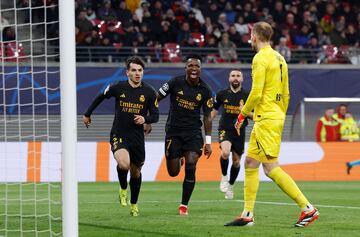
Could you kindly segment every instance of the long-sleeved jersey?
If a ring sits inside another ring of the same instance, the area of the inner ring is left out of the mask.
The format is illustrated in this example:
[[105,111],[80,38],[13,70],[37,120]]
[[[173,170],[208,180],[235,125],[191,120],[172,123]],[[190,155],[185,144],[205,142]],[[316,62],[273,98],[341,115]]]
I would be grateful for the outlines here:
[[185,76],[180,76],[174,78],[170,80],[162,86],[159,90],[159,95],[163,97],[170,95],[170,108],[168,117],[166,125],[166,130],[172,129],[193,130],[201,130],[202,123],[200,119],[201,111],[202,107],[203,114],[206,115],[210,114],[213,106],[213,102],[211,90],[209,86],[204,82],[200,79],[198,85],[193,86],[188,83]]
[[89,117],[95,109],[105,98],[108,99],[115,96],[115,115],[112,128],[111,133],[119,136],[132,137],[143,141],[144,138],[143,125],[138,125],[134,123],[134,115],[142,115],[145,119],[145,123],[154,123],[158,121],[159,117],[159,113],[156,92],[151,86],[143,82],[142,82],[140,87],[132,88],[128,81],[121,81],[114,84],[107,86],[103,93],[99,94],[94,100],[87,110],[84,115]]
[[255,122],[264,119],[284,120],[288,106],[290,97],[289,91],[288,72],[287,64],[283,57],[269,46],[266,46],[257,53],[253,59],[252,66],[252,88],[246,103],[242,111],[245,116],[254,110],[254,114],[253,119]]

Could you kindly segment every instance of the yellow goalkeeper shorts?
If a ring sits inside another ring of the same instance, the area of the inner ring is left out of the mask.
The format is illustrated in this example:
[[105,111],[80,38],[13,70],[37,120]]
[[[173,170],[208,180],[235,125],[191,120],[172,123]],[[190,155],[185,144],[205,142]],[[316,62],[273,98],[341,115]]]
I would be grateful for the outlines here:
[[[277,161],[280,150],[281,138],[284,125],[284,120],[277,120],[265,119],[260,121],[255,122],[250,138],[248,147],[247,156],[248,156],[257,160],[264,163],[272,163]],[[267,156],[274,157],[270,159]]]

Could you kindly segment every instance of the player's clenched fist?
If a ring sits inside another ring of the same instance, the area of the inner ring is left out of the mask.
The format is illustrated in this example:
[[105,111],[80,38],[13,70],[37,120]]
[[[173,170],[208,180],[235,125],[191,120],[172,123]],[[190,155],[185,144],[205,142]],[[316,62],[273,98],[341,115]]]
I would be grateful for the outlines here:
[[83,122],[86,127],[87,129],[91,123],[91,118],[86,116],[83,116]]

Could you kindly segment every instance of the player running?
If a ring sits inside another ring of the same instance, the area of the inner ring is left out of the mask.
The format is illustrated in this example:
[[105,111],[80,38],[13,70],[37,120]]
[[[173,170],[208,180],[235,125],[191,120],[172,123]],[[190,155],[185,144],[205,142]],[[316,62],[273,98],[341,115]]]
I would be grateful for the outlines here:
[[[212,120],[216,117],[221,106],[223,107],[223,109],[219,123],[218,130],[220,147],[221,149],[220,163],[222,175],[220,183],[220,191],[225,193],[225,199],[233,199],[234,195],[233,187],[240,170],[240,162],[241,156],[244,152],[245,136],[245,130],[248,123],[246,118],[241,128],[240,136],[237,135],[235,130],[233,124],[241,110],[249,94],[247,91],[242,88],[243,76],[241,70],[235,69],[230,71],[229,76],[229,88],[217,92],[214,103],[214,107],[211,113]],[[232,165],[230,171],[230,180],[227,175],[229,163],[229,158],[231,152],[232,154]]]
[[91,124],[91,120],[90,116],[95,109],[105,98],[108,99],[115,96],[115,115],[111,131],[110,138],[111,149],[113,153],[114,157],[117,162],[117,172],[120,185],[119,194],[119,198],[121,206],[127,206],[127,174],[130,169],[130,184],[131,200],[130,198],[131,209],[130,214],[133,216],[139,216],[139,210],[137,204],[139,194],[142,181],[141,174],[141,169],[144,163],[145,159],[144,128],[144,123],[149,124],[157,122],[159,118],[159,113],[156,92],[150,85],[142,81],[144,70],[144,62],[138,57],[130,57],[126,62],[126,73],[128,80],[118,82],[114,84],[107,86],[103,93],[99,94],[93,101],[83,116],[83,122],[87,128]]
[[204,154],[209,158],[212,152],[211,145],[211,136],[212,122],[210,114],[213,106],[212,94],[210,88],[204,81],[200,79],[201,67],[201,59],[195,55],[188,58],[185,65],[185,75],[176,77],[170,80],[159,89],[158,98],[159,101],[170,94],[170,108],[168,118],[166,123],[165,152],[167,168],[169,175],[173,177],[177,176],[180,171],[182,159],[185,159],[185,177],[183,183],[182,198],[181,203],[178,209],[180,215],[188,215],[188,204],[195,185],[195,177],[196,165],[200,156],[202,155],[203,145],[203,140],[201,128],[202,124],[200,117],[201,108],[203,112],[203,121],[206,138]]

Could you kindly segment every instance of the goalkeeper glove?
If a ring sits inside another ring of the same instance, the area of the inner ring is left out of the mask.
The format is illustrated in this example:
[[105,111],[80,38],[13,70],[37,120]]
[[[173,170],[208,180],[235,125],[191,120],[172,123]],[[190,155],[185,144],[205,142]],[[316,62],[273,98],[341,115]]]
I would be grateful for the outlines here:
[[239,114],[234,126],[238,136],[240,135],[240,129],[246,117],[247,116],[245,116],[241,113]]

